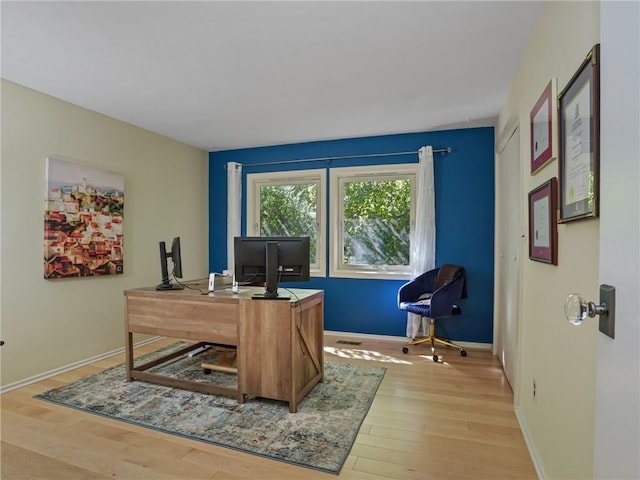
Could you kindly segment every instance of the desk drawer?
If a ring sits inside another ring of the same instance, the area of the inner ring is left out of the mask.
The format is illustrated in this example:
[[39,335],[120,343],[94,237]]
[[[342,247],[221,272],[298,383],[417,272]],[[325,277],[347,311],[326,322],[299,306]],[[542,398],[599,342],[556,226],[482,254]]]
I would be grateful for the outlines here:
[[238,303],[221,303],[210,301],[194,301],[173,298],[165,300],[156,298],[132,297],[126,297],[126,308],[127,330],[131,332],[145,333],[172,337],[206,341],[233,345],[237,345],[238,333]]

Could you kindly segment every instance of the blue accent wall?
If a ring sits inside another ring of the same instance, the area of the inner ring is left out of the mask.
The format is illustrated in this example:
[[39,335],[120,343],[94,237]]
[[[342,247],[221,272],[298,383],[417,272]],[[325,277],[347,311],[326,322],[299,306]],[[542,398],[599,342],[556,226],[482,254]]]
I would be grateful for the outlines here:
[[[283,145],[215,152],[209,154],[209,191],[210,213],[209,256],[210,271],[221,271],[226,268],[227,162],[234,161],[243,164],[243,235],[245,231],[246,174],[273,171],[417,162],[417,154],[355,159],[254,166],[253,164],[312,158],[414,151],[425,145],[431,145],[434,149],[452,147],[452,154],[434,154],[434,166],[436,201],[436,265],[450,263],[465,266],[467,274],[468,298],[460,302],[462,314],[438,323],[437,330],[439,336],[459,341],[491,343],[493,338],[494,228],[494,128],[476,128],[431,132],[391,135]],[[384,335],[405,336],[407,315],[396,308],[397,290],[405,281],[317,277],[306,283],[285,285],[325,290],[325,330]]]

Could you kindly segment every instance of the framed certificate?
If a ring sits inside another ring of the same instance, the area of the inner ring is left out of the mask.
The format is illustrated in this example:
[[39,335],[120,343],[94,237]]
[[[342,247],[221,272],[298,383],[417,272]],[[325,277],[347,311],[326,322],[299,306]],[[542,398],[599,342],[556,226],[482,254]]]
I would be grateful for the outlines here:
[[557,179],[553,177],[529,193],[529,259],[555,265],[558,265],[557,252],[557,245],[558,241],[557,230]]
[[560,206],[559,223],[598,217],[599,187],[600,114],[600,50],[598,44],[594,46],[558,98],[559,120],[559,178],[560,190],[559,194]]
[[555,148],[554,135],[557,109],[555,104],[556,94],[556,82],[554,78],[548,84],[533,108],[530,114],[531,154],[531,175],[535,174],[551,161],[555,158],[553,153]]

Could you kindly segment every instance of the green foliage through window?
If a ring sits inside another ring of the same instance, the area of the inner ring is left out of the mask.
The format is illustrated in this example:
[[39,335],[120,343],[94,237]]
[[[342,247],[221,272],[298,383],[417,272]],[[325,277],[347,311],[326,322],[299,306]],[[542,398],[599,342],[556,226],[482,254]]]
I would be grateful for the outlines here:
[[407,179],[390,180],[354,181],[343,183],[343,226],[344,230],[343,245],[344,263],[351,265],[408,266],[410,261],[410,206],[411,182]]
[[316,261],[317,223],[317,186],[314,182],[309,184],[288,184],[265,186],[260,186],[260,236],[310,236],[311,256],[310,261],[313,265]]

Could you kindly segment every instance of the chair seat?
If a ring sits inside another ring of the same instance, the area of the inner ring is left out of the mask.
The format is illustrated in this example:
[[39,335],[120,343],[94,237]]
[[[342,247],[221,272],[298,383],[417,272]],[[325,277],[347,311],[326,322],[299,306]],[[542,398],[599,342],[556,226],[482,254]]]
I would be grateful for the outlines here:
[[427,304],[419,302],[401,302],[399,306],[401,310],[407,311],[422,316],[427,317],[429,316],[431,307],[430,304]]
[[[400,302],[399,307],[402,310],[422,316],[426,317],[430,317],[430,304],[426,304],[421,302]],[[459,315],[461,312],[461,308],[457,304],[453,304],[452,307],[451,315]]]

